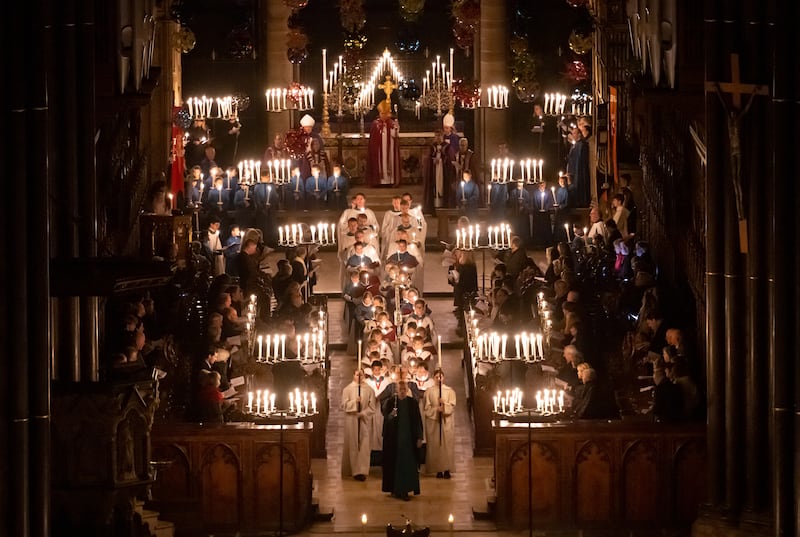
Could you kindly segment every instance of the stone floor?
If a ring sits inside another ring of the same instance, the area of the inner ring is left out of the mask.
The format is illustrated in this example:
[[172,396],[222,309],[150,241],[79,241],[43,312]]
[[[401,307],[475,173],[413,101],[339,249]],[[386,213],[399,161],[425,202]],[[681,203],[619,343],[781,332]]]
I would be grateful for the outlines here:
[[[433,249],[426,254],[425,291],[438,332],[442,337],[444,350],[443,365],[448,383],[456,390],[458,404],[456,414],[456,464],[451,481],[425,476],[421,477],[421,494],[408,502],[399,501],[381,492],[381,469],[375,466],[365,483],[340,476],[343,435],[343,415],[338,411],[342,388],[349,382],[357,359],[342,350],[332,353],[329,386],[332,410],[327,429],[327,459],[313,459],[312,466],[315,483],[314,495],[322,511],[333,512],[332,521],[316,523],[301,535],[337,534],[346,535],[384,535],[386,524],[403,525],[408,518],[416,525],[429,526],[434,534],[442,534],[450,529],[447,521],[450,514],[454,517],[453,531],[479,537],[486,535],[516,536],[528,533],[497,532],[492,521],[474,518],[473,511],[486,512],[490,481],[493,474],[493,459],[472,456],[472,429],[465,405],[465,389],[461,364],[461,338],[456,334],[457,320],[452,313],[452,287],[446,283],[447,268],[441,264],[441,252]],[[329,344],[334,348],[346,348],[346,326],[343,319],[343,302],[339,296],[338,268],[334,252],[321,252],[322,265],[315,292],[328,295],[329,321]],[[543,259],[542,252],[529,252],[540,263]],[[368,521],[365,527],[361,526],[361,515],[366,513]],[[487,255],[486,270],[491,271],[492,262]],[[482,267],[479,259],[479,274]]]

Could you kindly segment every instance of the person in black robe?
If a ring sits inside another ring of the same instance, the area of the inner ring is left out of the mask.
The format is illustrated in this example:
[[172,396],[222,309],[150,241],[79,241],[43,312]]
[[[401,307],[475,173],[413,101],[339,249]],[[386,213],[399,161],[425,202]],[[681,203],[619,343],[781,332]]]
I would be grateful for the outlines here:
[[420,494],[418,451],[423,443],[423,428],[418,401],[410,396],[409,387],[406,381],[401,380],[396,383],[396,394],[383,402],[382,407],[384,418],[383,439],[383,464],[382,491],[391,493],[393,497],[408,501],[410,491],[416,495]]

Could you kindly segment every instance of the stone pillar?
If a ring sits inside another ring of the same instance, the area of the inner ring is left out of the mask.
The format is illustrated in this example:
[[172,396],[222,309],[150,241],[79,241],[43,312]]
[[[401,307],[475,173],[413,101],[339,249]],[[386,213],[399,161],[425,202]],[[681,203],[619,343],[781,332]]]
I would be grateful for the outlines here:
[[[259,61],[263,90],[272,87],[284,87],[293,80],[293,67],[287,57],[286,50],[287,20],[291,14],[291,10],[284,3],[271,0],[260,0],[260,12],[265,15],[262,17],[261,46],[262,54]],[[263,142],[262,147],[266,148],[272,141],[275,133],[284,133],[292,127],[290,123],[290,112],[261,112],[267,114],[266,131],[263,135]],[[251,105],[264,109],[264,96],[260,94],[252,97]]]
[[[492,85],[509,85],[510,78],[508,66],[508,38],[506,0],[482,0],[481,5],[481,15],[479,32],[476,36],[475,57],[475,78],[479,80],[484,89]],[[481,162],[485,165],[495,152],[499,143],[508,139],[506,112],[483,108],[475,112],[475,141],[472,145],[477,148],[476,153],[481,156]]]

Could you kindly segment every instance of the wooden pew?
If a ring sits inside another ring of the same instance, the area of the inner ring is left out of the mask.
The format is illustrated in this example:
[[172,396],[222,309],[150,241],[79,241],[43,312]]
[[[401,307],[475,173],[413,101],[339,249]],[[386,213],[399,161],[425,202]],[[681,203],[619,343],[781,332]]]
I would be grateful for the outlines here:
[[[534,423],[528,430],[528,424],[494,421],[496,448],[495,456],[496,520],[499,528],[527,529],[529,520],[529,494],[532,494],[531,517],[534,529],[599,528],[627,529],[686,527],[696,518],[698,506],[706,499],[706,433],[704,424],[665,425],[644,421],[584,421],[564,423]],[[529,466],[532,479],[529,487]]]
[[[160,470],[153,486],[154,507],[183,531],[197,532],[234,531],[254,532],[279,530],[296,532],[309,525],[312,514],[312,485],[310,447],[312,424],[275,425],[255,425],[251,423],[230,423],[221,425],[168,424],[154,426],[152,436],[152,460],[171,461],[170,465]],[[281,476],[283,485],[281,498]]]

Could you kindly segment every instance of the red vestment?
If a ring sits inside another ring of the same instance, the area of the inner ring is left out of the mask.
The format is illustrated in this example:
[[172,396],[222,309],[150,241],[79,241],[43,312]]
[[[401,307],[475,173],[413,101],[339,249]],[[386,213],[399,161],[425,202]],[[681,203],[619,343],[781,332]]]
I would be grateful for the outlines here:
[[370,137],[368,149],[368,155],[367,180],[370,187],[390,186],[396,187],[400,185],[401,174],[399,136],[399,124],[391,118],[383,119],[379,117],[373,121],[370,130]]

